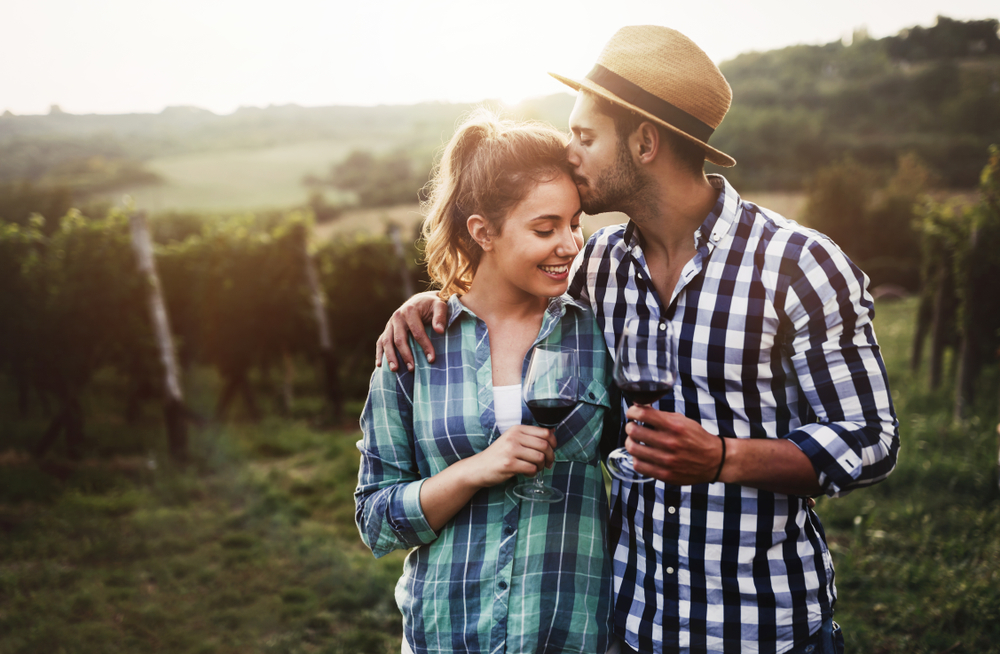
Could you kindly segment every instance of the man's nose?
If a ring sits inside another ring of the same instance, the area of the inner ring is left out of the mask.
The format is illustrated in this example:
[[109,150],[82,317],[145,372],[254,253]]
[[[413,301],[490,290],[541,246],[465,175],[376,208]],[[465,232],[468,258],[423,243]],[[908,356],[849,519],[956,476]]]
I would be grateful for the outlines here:
[[580,160],[577,148],[575,145],[575,139],[569,142],[566,147],[566,152],[568,161],[572,166],[577,167],[580,165]]

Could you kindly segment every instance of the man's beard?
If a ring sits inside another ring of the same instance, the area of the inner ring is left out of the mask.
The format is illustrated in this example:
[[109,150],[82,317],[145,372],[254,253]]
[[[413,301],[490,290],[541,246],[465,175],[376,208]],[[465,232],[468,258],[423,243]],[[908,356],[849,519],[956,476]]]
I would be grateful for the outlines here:
[[[596,179],[585,185],[589,193],[585,196],[581,193],[581,207],[586,214],[591,215],[614,211],[623,212],[631,216],[635,213],[634,209],[640,207],[646,190],[651,186],[651,180],[638,167],[633,160],[626,144],[619,139],[615,162],[597,175]],[[575,181],[580,182],[582,178],[574,176]]]

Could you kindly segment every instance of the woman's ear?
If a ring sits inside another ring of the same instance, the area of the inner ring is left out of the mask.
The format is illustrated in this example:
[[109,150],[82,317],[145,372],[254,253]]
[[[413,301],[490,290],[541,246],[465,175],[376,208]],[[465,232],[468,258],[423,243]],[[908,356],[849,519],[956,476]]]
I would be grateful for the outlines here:
[[467,220],[467,227],[472,239],[478,243],[485,253],[492,249],[492,240],[488,224],[483,216],[476,214],[472,214]]

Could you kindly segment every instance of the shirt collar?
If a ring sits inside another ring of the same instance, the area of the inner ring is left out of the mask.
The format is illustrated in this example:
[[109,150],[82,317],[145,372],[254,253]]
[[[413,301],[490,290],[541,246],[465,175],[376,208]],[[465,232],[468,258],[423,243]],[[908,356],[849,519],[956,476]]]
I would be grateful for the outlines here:
[[[546,314],[552,314],[556,317],[561,317],[565,312],[565,307],[572,307],[580,311],[587,311],[587,306],[579,301],[571,297],[568,293],[564,293],[563,295],[551,298],[546,310]],[[473,318],[478,320],[478,316],[461,302],[459,295],[455,294],[450,297],[447,303],[448,307],[448,312],[447,327],[450,328],[453,322],[463,313],[467,314]]]
[[[706,245],[713,249],[729,231],[732,226],[736,221],[741,200],[738,194],[722,175],[712,174],[707,177],[712,186],[720,190],[716,203],[701,225],[693,234],[694,242],[696,249]],[[637,230],[634,222],[630,220],[627,225],[623,237],[623,241],[627,247],[641,246],[641,235]]]
[[720,190],[716,203],[700,227],[694,234],[696,249],[707,244],[711,249],[718,245],[737,220],[741,199],[739,195],[722,175],[712,174],[707,177],[712,186]]
[[460,296],[454,293],[449,299],[447,303],[448,307],[448,314],[447,327],[450,328],[453,323],[463,312],[467,313],[474,318],[479,318],[460,301]]

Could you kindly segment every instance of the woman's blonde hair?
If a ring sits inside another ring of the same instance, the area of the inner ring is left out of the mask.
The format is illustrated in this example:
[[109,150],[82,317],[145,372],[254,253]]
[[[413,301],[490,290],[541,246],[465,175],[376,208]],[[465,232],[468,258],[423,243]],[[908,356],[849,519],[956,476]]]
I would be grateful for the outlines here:
[[538,122],[504,120],[491,110],[480,108],[473,112],[459,127],[445,148],[429,183],[428,198],[424,205],[426,218],[422,230],[425,243],[425,258],[430,278],[441,287],[440,295],[443,300],[454,294],[468,292],[483,251],[468,233],[467,220],[472,215],[483,215],[492,233],[499,234],[506,214],[529,194],[535,185],[572,171],[565,153],[566,137],[553,127]]

